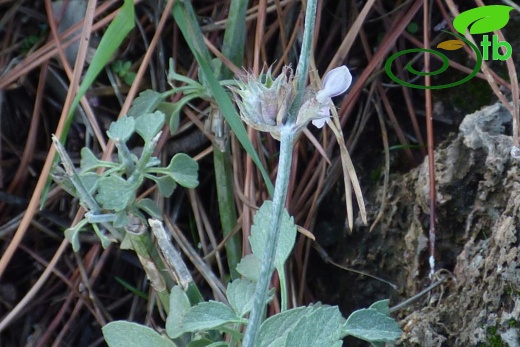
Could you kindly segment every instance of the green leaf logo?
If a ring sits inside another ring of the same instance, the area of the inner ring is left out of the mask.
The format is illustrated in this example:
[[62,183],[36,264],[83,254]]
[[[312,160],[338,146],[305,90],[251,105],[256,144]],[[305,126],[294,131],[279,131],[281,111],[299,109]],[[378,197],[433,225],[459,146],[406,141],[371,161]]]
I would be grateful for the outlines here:
[[502,28],[509,22],[509,13],[513,8],[513,7],[502,5],[490,5],[476,8],[463,12],[455,18],[453,24],[456,30],[463,35],[464,35],[467,29],[470,28],[470,34],[485,34]]

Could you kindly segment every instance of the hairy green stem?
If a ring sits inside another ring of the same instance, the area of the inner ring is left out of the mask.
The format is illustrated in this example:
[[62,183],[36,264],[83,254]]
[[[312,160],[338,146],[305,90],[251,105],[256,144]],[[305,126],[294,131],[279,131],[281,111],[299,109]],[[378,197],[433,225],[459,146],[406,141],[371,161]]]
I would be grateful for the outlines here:
[[298,64],[295,75],[297,80],[297,95],[291,107],[288,117],[288,123],[294,123],[301,105],[302,98],[304,93],[307,79],[310,62],[310,58],[312,50],[312,42],[314,31],[317,4],[317,0],[308,0],[307,3],[304,27],[304,35]]
[[298,112],[301,106],[302,97],[305,91],[305,87],[308,73],[316,13],[317,0],[309,0],[307,3],[303,42],[299,61],[296,72],[297,84],[297,95],[290,109],[286,125],[281,128],[280,153],[277,178],[273,197],[272,216],[268,233],[268,241],[265,249],[260,276],[256,287],[254,304],[249,319],[243,342],[243,347],[251,347],[255,346],[261,324],[264,316],[269,287],[270,280],[274,270],[275,253],[279,238],[281,219],[287,196],[287,192],[291,168],[294,140],[297,135],[294,130],[294,126]]
[[286,200],[290,174],[291,170],[292,156],[295,134],[292,126],[284,126],[281,130],[280,152],[278,170],[273,198],[272,211],[272,216],[268,233],[267,242],[264,254],[260,276],[256,287],[254,304],[249,319],[243,342],[243,347],[253,347],[257,338],[260,326],[264,316],[270,281],[274,268],[275,253],[278,242],[282,214]]
[[285,312],[288,308],[288,294],[287,281],[285,272],[285,268],[283,268],[278,270],[279,281],[280,285],[281,309],[280,307],[281,312]]

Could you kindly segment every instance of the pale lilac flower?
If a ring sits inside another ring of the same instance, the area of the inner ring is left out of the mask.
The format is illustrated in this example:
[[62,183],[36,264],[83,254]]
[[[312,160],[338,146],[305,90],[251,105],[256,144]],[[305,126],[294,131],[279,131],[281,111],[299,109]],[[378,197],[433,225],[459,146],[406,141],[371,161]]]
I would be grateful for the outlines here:
[[339,95],[343,93],[350,87],[352,80],[352,76],[348,68],[344,65],[331,70],[326,74],[323,80],[323,86],[321,90],[316,94],[316,99],[321,103],[325,103],[331,98],[335,96]]
[[323,80],[323,87],[316,95],[316,99],[321,105],[317,117],[312,120],[312,124],[318,128],[322,128],[330,118],[330,101],[332,97],[342,94],[350,87],[352,80],[352,76],[349,70],[346,66],[340,66],[329,71],[325,76]]
[[319,91],[315,92],[309,88],[304,97],[304,102],[298,113],[296,124],[298,131],[302,130],[311,121],[317,128],[322,128],[330,118],[330,106],[332,97],[342,94],[350,87],[352,80],[352,76],[349,70],[346,66],[340,66],[328,72],[323,79],[323,87]]

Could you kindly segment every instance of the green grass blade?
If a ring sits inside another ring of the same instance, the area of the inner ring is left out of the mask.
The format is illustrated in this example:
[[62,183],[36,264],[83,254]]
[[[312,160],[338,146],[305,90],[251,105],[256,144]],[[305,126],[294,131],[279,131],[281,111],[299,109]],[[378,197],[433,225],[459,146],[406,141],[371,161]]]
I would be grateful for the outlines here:
[[[222,49],[222,53],[232,62],[239,67],[243,65],[243,61],[245,41],[245,34],[247,30],[245,25],[246,13],[249,1],[245,0],[232,0],[229,6],[229,11]],[[229,79],[233,77],[233,75],[230,70],[224,67],[221,71],[219,79]]]
[[[214,167],[218,199],[220,221],[224,237],[227,237],[233,230],[237,222],[233,186],[233,182],[231,160],[228,145],[223,152],[216,143],[213,148]],[[226,250],[227,260],[229,267],[232,280],[241,277],[236,268],[242,257],[241,237],[238,233],[227,240],[225,248]]]
[[125,0],[123,5],[113,21],[111,22],[103,36],[83,79],[68,115],[65,129],[60,140],[64,143],[73,118],[74,112],[80,100],[85,94],[88,89],[119,47],[127,35],[135,27],[134,16],[134,0]]
[[136,295],[142,298],[147,301],[148,301],[148,296],[143,292],[139,290],[126,281],[119,277],[115,276],[114,279],[126,289],[128,290],[135,295]]
[[263,166],[247,134],[246,130],[229,97],[214,75],[211,66],[211,58],[203,40],[202,34],[196,20],[190,1],[178,1],[174,6],[172,11],[174,18],[194,55],[207,81],[212,94],[226,120],[242,145],[259,169],[265,182],[270,195],[274,193],[274,188],[266,170]]
[[181,30],[186,41],[189,47],[192,52],[197,52],[199,56],[207,62],[211,62],[211,56],[204,42],[204,39],[192,6],[191,1],[184,0],[176,2],[173,7],[172,12],[175,20]]
[[[220,221],[224,237],[227,237],[233,230],[237,221],[236,209],[234,197],[233,182],[233,174],[231,160],[230,147],[228,141],[223,141],[224,145],[219,146],[215,141],[213,144],[213,149],[214,167],[218,198]],[[249,1],[239,0],[231,0],[222,49],[223,54],[232,62],[237,66],[243,66],[243,61],[246,29],[245,24],[247,7]],[[237,234],[230,238],[226,243],[226,254],[232,280],[241,277],[236,268],[242,257],[241,235]],[[217,76],[219,80],[233,78],[233,73],[219,61],[220,69],[215,69],[221,73]],[[221,134],[224,138],[228,136],[229,128],[224,127],[225,134]]]

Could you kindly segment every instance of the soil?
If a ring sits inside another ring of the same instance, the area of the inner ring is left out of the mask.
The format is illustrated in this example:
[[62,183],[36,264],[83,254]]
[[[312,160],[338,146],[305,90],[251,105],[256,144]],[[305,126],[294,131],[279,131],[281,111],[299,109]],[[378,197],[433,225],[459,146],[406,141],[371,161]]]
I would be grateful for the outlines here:
[[[362,270],[390,281],[397,285],[397,291],[382,282],[358,274],[340,275],[342,280],[328,272],[322,289],[334,292],[333,287],[346,288],[363,288],[362,292],[348,295],[327,296],[330,300],[340,304],[345,311],[369,305],[373,301],[390,296],[393,306],[415,295],[431,283],[443,278],[444,282],[397,313],[405,333],[398,345],[428,347],[455,346],[520,346],[520,276],[518,231],[520,227],[520,185],[518,160],[511,157],[512,138],[509,134],[511,127],[511,115],[502,105],[495,104],[465,117],[458,133],[439,145],[435,153],[437,194],[435,268],[439,269],[430,280],[428,263],[429,203],[429,181],[427,159],[418,167],[405,174],[395,174],[390,177],[390,184],[386,193],[378,186],[365,194],[370,224],[375,221],[383,196],[385,205],[382,217],[369,233],[369,227],[358,225],[355,233],[347,236],[346,248],[328,247],[331,252],[344,258],[340,262],[345,266]],[[321,235],[321,241],[326,243],[326,239]]]

